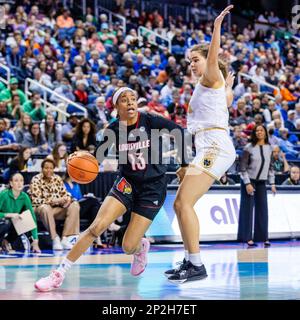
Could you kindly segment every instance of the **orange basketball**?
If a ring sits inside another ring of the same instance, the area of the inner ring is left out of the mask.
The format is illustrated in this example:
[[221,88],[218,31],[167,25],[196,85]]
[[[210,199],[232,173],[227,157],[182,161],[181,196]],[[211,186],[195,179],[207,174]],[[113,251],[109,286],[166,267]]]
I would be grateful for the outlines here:
[[69,175],[73,181],[82,184],[87,184],[95,180],[99,172],[99,167],[97,159],[94,156],[87,152],[77,151],[69,156],[67,163],[67,170]]

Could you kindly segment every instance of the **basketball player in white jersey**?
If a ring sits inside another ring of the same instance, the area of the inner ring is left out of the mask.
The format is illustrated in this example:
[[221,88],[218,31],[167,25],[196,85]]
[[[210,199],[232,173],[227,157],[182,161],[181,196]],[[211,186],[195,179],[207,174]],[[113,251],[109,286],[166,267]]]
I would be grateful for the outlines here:
[[220,178],[231,166],[235,162],[236,154],[229,132],[228,124],[229,118],[228,106],[232,103],[233,96],[231,88],[227,89],[225,80],[227,76],[226,66],[219,58],[221,27],[223,19],[234,6],[230,5],[215,19],[211,44],[208,49],[198,45],[191,48],[189,57],[193,74],[199,78],[196,85],[189,105],[188,116],[188,130],[195,135],[196,156],[188,169],[180,169],[178,175],[181,182],[175,201],[174,206],[183,240],[185,251],[185,257],[179,268],[166,271],[165,274],[170,281],[177,283],[202,279],[207,276],[205,267],[201,261],[199,245],[199,221],[193,207],[198,200],[207,192],[215,180]]

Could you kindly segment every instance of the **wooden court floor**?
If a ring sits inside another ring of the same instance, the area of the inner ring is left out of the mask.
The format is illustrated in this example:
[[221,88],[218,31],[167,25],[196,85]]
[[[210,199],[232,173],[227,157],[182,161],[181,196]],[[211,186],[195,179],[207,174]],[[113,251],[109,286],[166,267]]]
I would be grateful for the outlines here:
[[55,253],[51,252],[44,252],[40,255],[15,252],[8,255],[0,255],[0,300],[111,300],[145,300],[149,299],[170,300],[276,300],[291,300],[300,299],[300,242],[294,241],[280,241],[273,242],[270,248],[257,247],[249,249],[241,244],[234,243],[202,244],[201,249],[201,255],[209,276],[204,280],[177,285],[168,282],[163,273],[167,269],[183,258],[183,249],[181,245],[152,245],[147,268],[141,276],[133,277],[129,273],[131,257],[123,254],[120,249],[95,250],[88,252],[78,260],[69,273],[62,287],[53,292],[45,293],[36,292],[33,285],[38,278],[48,275],[50,270],[55,268],[66,252]]

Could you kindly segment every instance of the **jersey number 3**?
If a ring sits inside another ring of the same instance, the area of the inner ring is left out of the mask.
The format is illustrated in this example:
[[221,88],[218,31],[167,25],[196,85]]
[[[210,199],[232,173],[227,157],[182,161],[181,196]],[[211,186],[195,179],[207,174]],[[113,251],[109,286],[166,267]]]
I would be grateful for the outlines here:
[[128,154],[129,162],[130,162],[132,166],[132,170],[135,171],[140,170],[144,170],[146,167],[146,162],[144,156],[143,158],[143,153],[137,153],[133,154]]

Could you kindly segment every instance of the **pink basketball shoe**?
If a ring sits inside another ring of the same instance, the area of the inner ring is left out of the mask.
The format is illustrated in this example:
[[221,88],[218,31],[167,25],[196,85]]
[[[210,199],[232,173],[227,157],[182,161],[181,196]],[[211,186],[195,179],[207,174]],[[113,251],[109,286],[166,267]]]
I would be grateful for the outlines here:
[[60,287],[62,284],[64,279],[64,275],[58,271],[57,270],[53,270],[50,274],[49,276],[42,278],[36,282],[34,286],[38,291],[45,292],[51,291],[56,288]]
[[150,248],[150,243],[146,238],[142,238],[141,243],[141,247],[142,245],[141,251],[138,253],[134,254],[133,263],[132,261],[130,273],[134,276],[137,276],[141,274],[145,269],[147,265],[147,254]]

